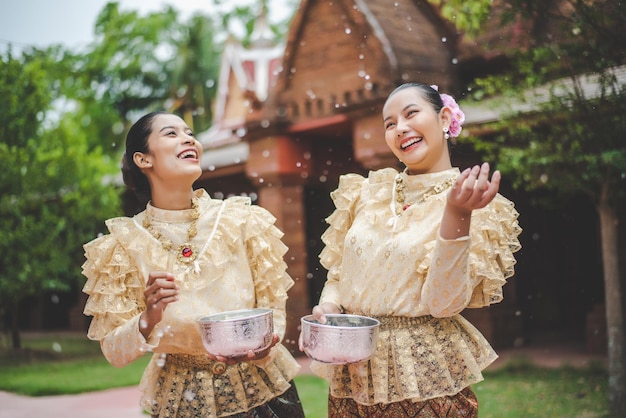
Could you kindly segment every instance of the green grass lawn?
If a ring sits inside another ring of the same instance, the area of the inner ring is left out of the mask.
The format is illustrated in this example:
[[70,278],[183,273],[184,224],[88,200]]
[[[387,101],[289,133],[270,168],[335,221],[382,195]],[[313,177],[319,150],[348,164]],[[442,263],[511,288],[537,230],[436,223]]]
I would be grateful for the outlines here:
[[[138,383],[149,358],[145,357],[123,368],[115,368],[107,363],[100,352],[98,343],[76,334],[23,335],[23,351],[17,352],[10,349],[6,337],[0,338],[0,390],[32,396],[71,394],[134,385]],[[534,366],[521,358],[495,371],[485,371],[485,380],[473,386],[480,402],[480,418],[604,418],[608,417],[607,372],[600,366],[593,366],[583,369],[564,367],[557,369],[545,369]],[[302,375],[294,379],[308,418],[326,418],[328,384],[316,376]]]

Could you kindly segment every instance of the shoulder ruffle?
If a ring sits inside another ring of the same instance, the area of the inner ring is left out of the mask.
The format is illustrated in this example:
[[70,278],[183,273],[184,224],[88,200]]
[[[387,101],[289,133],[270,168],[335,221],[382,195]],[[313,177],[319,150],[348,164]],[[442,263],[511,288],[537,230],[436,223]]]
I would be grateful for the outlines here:
[[498,194],[486,208],[476,211],[472,217],[471,247],[469,262],[471,275],[478,283],[475,287],[468,307],[477,308],[500,302],[503,298],[502,289],[507,279],[514,275],[515,258],[513,254],[522,248],[518,238],[522,231],[518,221],[519,214],[514,207],[514,203]]
[[319,256],[321,264],[332,274],[336,274],[342,257],[343,243],[348,230],[352,224],[355,206],[359,200],[366,179],[360,175],[351,173],[340,176],[338,187],[330,195],[336,208],[330,216],[325,219],[329,226],[326,231],[322,234],[321,238],[325,246]]
[[100,237],[84,245],[86,261],[82,266],[82,271],[87,279],[82,291],[89,295],[83,314],[94,317],[89,328],[88,337],[95,340],[99,340],[105,337],[110,331],[141,312],[144,308],[143,299],[143,284],[136,268],[131,262],[127,249],[120,243],[117,234],[129,234],[132,222],[131,218],[113,218],[105,222],[111,234]]
[[283,259],[289,248],[282,242],[283,233],[275,225],[276,218],[267,210],[257,205],[250,205],[248,220],[245,230],[245,237],[253,271],[256,271],[255,277],[257,294],[271,290],[272,295],[281,300],[287,300],[287,292],[294,284],[293,280],[286,273],[287,265]]

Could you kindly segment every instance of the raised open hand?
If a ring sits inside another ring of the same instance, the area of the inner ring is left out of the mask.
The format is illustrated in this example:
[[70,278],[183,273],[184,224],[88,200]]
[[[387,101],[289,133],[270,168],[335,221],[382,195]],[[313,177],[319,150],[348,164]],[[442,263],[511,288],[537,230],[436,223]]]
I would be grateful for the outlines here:
[[500,172],[496,170],[493,174],[490,182],[489,177],[489,173],[490,169],[489,164],[485,162],[480,166],[476,165],[463,171],[457,179],[455,184],[448,194],[447,203],[459,211],[466,212],[470,212],[473,210],[483,208],[491,202],[498,192],[501,178]]

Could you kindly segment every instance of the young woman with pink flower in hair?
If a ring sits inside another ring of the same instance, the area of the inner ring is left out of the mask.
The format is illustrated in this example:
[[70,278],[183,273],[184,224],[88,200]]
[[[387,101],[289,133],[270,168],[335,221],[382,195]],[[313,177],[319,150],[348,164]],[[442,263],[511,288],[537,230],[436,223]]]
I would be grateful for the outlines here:
[[402,171],[386,168],[368,173],[368,177],[352,174],[342,175],[337,189],[331,195],[337,208],[327,220],[330,226],[322,237],[325,247],[320,255],[321,264],[328,270],[328,278],[313,314],[322,323],[325,314],[348,313],[376,317],[381,323],[375,355],[367,361],[344,365],[332,365],[313,362],[311,369],[330,382],[329,417],[478,417],[478,401],[470,386],[482,380],[482,371],[498,356],[477,329],[461,316],[463,309],[484,307],[502,300],[502,287],[514,273],[514,252],[520,249],[518,216],[513,203],[498,193],[501,176],[486,163],[461,170],[451,165],[448,141],[460,134],[464,115],[453,97],[438,92],[436,86],[409,83],[397,87],[389,96],[382,111],[386,144],[406,168]]

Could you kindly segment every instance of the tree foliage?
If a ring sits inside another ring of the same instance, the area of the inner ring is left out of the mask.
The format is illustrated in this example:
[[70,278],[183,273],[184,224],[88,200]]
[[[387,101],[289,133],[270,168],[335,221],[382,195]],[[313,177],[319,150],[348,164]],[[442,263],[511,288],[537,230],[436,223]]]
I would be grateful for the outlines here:
[[476,80],[472,90],[474,99],[482,99],[496,95],[505,98],[500,107],[506,109],[506,102],[532,104],[534,110],[525,112],[521,118],[512,106],[503,119],[493,125],[494,135],[473,139],[479,148],[498,161],[500,169],[513,175],[515,185],[528,190],[549,189],[561,193],[585,193],[597,203],[601,184],[609,180],[615,193],[612,197],[615,204],[624,198],[626,163],[626,147],[623,138],[626,133],[626,90],[623,66],[626,62],[626,49],[620,46],[626,42],[626,35],[622,29],[626,23],[626,8],[618,6],[616,2],[566,2],[573,8],[564,13],[552,3],[551,13],[546,13],[545,2],[523,1],[519,0],[511,2],[519,13],[545,30],[537,30],[529,48],[509,51],[512,71]]
[[548,201],[554,205],[559,203],[558,195],[585,194],[596,207],[600,222],[608,340],[609,374],[609,402],[612,416],[624,416],[626,412],[626,354],[623,312],[623,280],[619,270],[617,223],[624,218],[622,209],[626,195],[626,117],[626,50],[623,46],[626,42],[626,8],[621,2],[576,0],[512,0],[504,17],[510,21],[523,22],[530,36],[529,41],[524,47],[505,51],[510,65],[503,73],[477,80],[472,89],[475,100],[498,96],[501,110],[510,105],[509,111],[497,122],[482,130],[491,129],[492,133],[471,139],[490,159],[497,161],[498,168],[513,180],[514,185],[525,190],[545,190],[551,192]]
[[81,264],[82,251],[79,244],[95,235],[96,227],[94,220],[113,213],[118,201],[115,191],[103,182],[104,176],[111,173],[113,168],[102,155],[99,149],[90,149],[84,136],[71,120],[55,119],[53,104],[59,99],[57,81],[49,76],[58,72],[58,49],[33,50],[16,57],[10,50],[0,58],[0,90],[4,99],[0,105],[0,123],[5,127],[0,134],[0,190],[0,285],[0,306],[12,308],[14,347],[19,348],[19,338],[17,334],[17,304],[26,297],[52,290],[67,290],[78,278],[74,266]]
[[484,22],[488,19],[492,8],[493,0],[474,0],[470,1],[464,0],[429,0],[430,3],[438,7],[440,14],[454,24],[455,27],[462,31],[468,36],[477,35],[480,31]]

